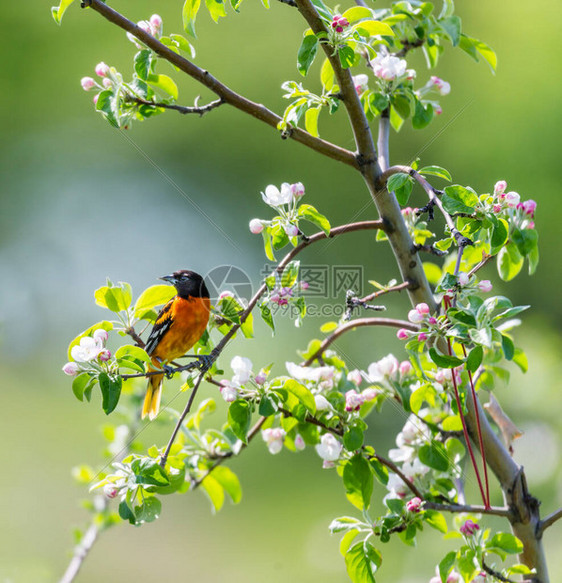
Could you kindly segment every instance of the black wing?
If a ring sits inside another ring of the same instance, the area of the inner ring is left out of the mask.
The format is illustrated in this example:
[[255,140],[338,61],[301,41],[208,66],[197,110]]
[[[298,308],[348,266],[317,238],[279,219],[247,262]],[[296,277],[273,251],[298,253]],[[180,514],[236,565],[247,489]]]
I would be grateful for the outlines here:
[[146,342],[145,351],[150,355],[154,352],[160,341],[169,329],[173,323],[172,316],[172,306],[175,298],[172,298],[162,309],[158,315],[150,334]]

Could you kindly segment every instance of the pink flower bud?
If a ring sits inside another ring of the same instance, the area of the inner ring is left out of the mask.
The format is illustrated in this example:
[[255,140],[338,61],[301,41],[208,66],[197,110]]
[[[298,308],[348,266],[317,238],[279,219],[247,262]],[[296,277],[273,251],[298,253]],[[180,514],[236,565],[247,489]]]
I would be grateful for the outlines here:
[[471,520],[467,520],[460,528],[460,532],[466,536],[471,536],[475,534],[480,528],[479,525],[475,523]]
[[159,31],[162,27],[163,23],[162,19],[158,14],[154,14],[150,17],[149,22],[150,24],[155,31]]
[[407,502],[406,505],[406,509],[410,512],[414,513],[418,513],[421,511],[423,503],[421,499],[419,497],[415,497]]
[[66,375],[71,376],[75,376],[80,370],[79,366],[74,362],[67,362],[62,368],[63,371]]
[[274,303],[278,304],[280,300],[280,297],[278,293],[274,293],[270,296],[270,300],[273,304]]
[[436,76],[432,76],[431,81],[434,85],[440,94],[444,96],[450,93],[451,88],[449,83]]
[[267,374],[262,370],[256,375],[254,381],[255,379],[256,384],[260,385],[260,386],[264,384],[267,379]]
[[300,284],[300,289],[303,290],[307,290],[309,287],[309,283],[305,281],[301,281]]
[[108,65],[103,62],[101,62],[97,64],[95,68],[95,72],[98,76],[102,77],[106,77],[108,74],[110,69]]
[[93,336],[94,340],[95,340],[103,345],[108,339],[108,333],[106,330],[102,329],[98,329],[94,331]]
[[493,207],[493,212],[497,214],[501,212],[502,208],[503,207],[499,204],[494,204]]
[[537,207],[537,203],[533,199],[529,199],[529,200],[523,202],[523,209],[526,215],[527,214],[533,216]]
[[294,442],[296,449],[300,451],[304,450],[306,446],[304,440],[300,434],[297,434],[295,437]]
[[264,228],[264,226],[261,220],[256,218],[255,218],[250,221],[249,226],[250,231],[254,234],[258,234],[262,232]]
[[469,281],[469,276],[468,274],[464,272],[460,272],[458,275],[458,282],[461,286],[465,286],[468,285]]
[[493,286],[490,280],[482,280],[477,284],[480,291],[487,293],[491,291]]
[[292,224],[285,224],[284,227],[285,233],[290,237],[294,237],[298,235],[299,234],[299,230],[297,226]]
[[219,296],[219,301],[228,298],[233,298],[234,296],[234,295],[231,291],[228,290],[222,291]]
[[438,105],[434,107],[434,111],[436,115],[441,115],[443,112],[442,107],[439,105]]
[[141,21],[137,22],[137,25],[140,29],[149,34],[152,34],[152,27],[151,27],[149,22],[147,21]]
[[425,318],[424,314],[421,314],[417,309],[413,309],[408,312],[408,320],[413,323],[417,324],[421,323],[424,319]]
[[402,361],[399,366],[400,375],[403,377],[410,373],[412,369],[412,364],[408,361]]
[[429,317],[428,319],[428,323],[432,325],[438,324],[437,323],[437,319],[434,317]]
[[116,498],[119,492],[119,488],[118,488],[113,484],[106,484],[103,489],[104,494],[107,498],[112,499]]
[[104,78],[102,82],[103,86],[107,89],[111,88],[113,86],[113,82],[108,78]]
[[427,334],[423,333],[419,333],[421,334],[418,334],[417,339],[419,342],[423,342],[427,340],[428,337]]
[[231,384],[229,380],[223,380],[220,382],[221,386],[219,390],[225,402],[230,403],[236,400],[238,396],[238,389]]
[[496,183],[494,187],[494,194],[498,195],[504,193],[507,187],[507,182],[504,180],[503,180],[496,182]]
[[404,207],[401,212],[404,217],[407,217],[413,214],[414,210],[410,207]]
[[354,390],[350,390],[345,393],[346,404],[345,407],[346,411],[355,411],[359,409],[363,403],[364,399],[362,395]]
[[281,298],[278,300],[278,304],[279,306],[288,305],[288,300],[285,298]]
[[92,89],[96,86],[96,83],[94,79],[90,77],[83,77],[80,82],[83,89],[83,90],[88,91]]
[[294,198],[299,198],[305,195],[305,190],[304,185],[300,182],[289,185]]
[[378,397],[377,396],[382,392],[378,390],[373,388],[369,388],[362,391],[361,394],[362,397],[365,402],[369,402],[374,400]]
[[409,338],[409,334],[407,330],[403,328],[397,331],[397,338],[401,340],[405,340]]
[[293,296],[293,289],[289,287],[283,287],[282,289],[281,287],[280,294],[283,298],[284,297],[288,296],[291,297]]
[[93,101],[94,105],[98,105],[97,104],[99,97],[99,93],[97,94],[93,97]]
[[417,310],[419,314],[424,315],[429,314],[430,310],[430,309],[427,303],[421,303],[417,304],[415,309]]
[[103,349],[99,352],[98,357],[100,361],[105,362],[109,361],[111,358],[111,352],[107,349]]
[[416,71],[413,69],[410,69],[406,70],[406,76],[407,80],[414,80],[416,77]]
[[505,197],[506,203],[508,207],[513,208],[515,208],[520,201],[520,196],[517,192],[511,191],[505,195]]
[[357,386],[361,384],[362,380],[362,376],[360,370],[356,369],[351,371],[347,374],[347,380],[351,382]]
[[533,229],[535,228],[535,224],[534,221],[529,221],[526,226],[525,228],[528,229]]

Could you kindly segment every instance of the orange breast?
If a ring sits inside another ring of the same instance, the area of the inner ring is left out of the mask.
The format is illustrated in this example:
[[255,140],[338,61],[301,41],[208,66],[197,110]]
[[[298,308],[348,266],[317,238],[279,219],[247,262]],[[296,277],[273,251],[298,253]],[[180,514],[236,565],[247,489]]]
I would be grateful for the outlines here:
[[184,355],[201,337],[206,328],[209,319],[210,307],[210,298],[191,298],[187,299],[177,298],[173,304],[171,316],[172,324],[158,344],[152,355],[164,361],[170,361]]

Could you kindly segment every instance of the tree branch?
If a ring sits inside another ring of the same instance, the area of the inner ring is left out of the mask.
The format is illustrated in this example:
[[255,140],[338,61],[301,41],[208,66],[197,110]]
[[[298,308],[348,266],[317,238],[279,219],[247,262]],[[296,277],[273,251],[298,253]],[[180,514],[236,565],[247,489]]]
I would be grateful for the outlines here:
[[[207,71],[198,67],[187,59],[176,53],[115,10],[100,0],[84,0],[82,6],[90,7],[106,19],[134,36],[164,59],[212,91],[226,103],[244,112],[276,129],[282,118],[261,104],[255,103],[232,90],[214,77]],[[299,128],[293,128],[287,132],[286,136],[328,157],[357,168],[358,164],[353,153],[332,143],[313,136],[309,133]]]
[[487,508],[481,505],[451,504],[444,504],[426,501],[424,505],[425,508],[454,513],[472,513],[493,515],[507,518],[511,518],[511,510],[507,507],[491,507]]
[[328,347],[343,334],[358,327],[371,326],[386,326],[398,328],[404,328],[415,332],[419,330],[419,326],[406,321],[387,318],[376,318],[367,318],[357,319],[342,325],[338,328],[324,340],[319,348],[304,364],[304,366],[310,366],[314,360],[319,359]]

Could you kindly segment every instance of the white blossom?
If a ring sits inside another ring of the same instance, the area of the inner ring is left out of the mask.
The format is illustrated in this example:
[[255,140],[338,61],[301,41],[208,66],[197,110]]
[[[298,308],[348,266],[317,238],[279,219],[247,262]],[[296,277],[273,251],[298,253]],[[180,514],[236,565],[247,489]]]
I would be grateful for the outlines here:
[[235,356],[231,361],[230,365],[234,373],[232,381],[234,384],[241,385],[245,384],[250,378],[252,370],[252,364],[251,360],[245,357]]
[[399,362],[395,356],[391,354],[389,354],[376,362],[368,366],[368,374],[369,382],[373,383],[382,381],[386,378],[389,378],[395,375],[398,370]]
[[268,185],[262,195],[264,202],[270,206],[275,208],[293,201],[293,193],[290,184],[284,182],[279,190],[275,185]]
[[265,441],[270,452],[272,455],[279,453],[282,449],[284,439],[287,433],[281,428],[270,428],[262,430],[262,437],[264,441]]
[[339,457],[343,446],[331,433],[325,433],[321,439],[321,443],[315,446],[317,452],[320,457],[324,460],[330,462],[336,461]]
[[371,66],[376,77],[386,81],[391,81],[405,74],[407,65],[406,61],[397,57],[381,53],[376,58],[371,61]]

